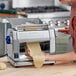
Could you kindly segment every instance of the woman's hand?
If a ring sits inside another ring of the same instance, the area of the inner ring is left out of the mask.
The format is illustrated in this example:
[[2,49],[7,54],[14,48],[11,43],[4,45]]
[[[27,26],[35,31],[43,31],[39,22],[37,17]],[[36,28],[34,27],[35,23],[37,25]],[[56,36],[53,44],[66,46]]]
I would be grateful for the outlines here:
[[31,57],[32,57],[30,53],[30,51],[31,50],[27,49],[27,54]]
[[59,0],[60,2],[64,4],[65,3],[71,3],[72,0]]
[[50,55],[48,53],[42,52],[42,53],[45,57],[45,61],[49,61],[49,59]]
[[60,2],[64,4],[65,2],[65,4],[68,3],[76,3],[76,0],[59,0]]
[[64,29],[59,29],[58,32],[61,32],[65,34],[70,34],[70,32],[69,27],[65,27]]
[[[49,61],[49,56],[51,56],[47,53],[42,52],[42,53],[45,57],[45,61]],[[30,53],[30,51],[31,50],[27,49],[27,54],[31,57],[32,57]]]

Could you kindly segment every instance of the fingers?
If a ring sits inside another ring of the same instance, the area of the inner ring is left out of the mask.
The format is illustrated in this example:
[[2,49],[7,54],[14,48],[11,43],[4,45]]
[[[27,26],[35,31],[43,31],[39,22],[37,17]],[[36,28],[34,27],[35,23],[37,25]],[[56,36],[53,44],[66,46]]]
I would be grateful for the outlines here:
[[[45,60],[48,61],[49,61],[49,54],[44,52],[41,53],[45,56]],[[27,48],[27,53],[31,58],[30,52],[29,48],[28,50]]]
[[61,33],[69,34],[69,30],[70,32],[69,28],[64,28],[66,29],[59,29],[58,32],[63,32]]
[[47,53],[43,52],[42,53],[45,57],[45,61],[49,61],[49,56],[51,56]]
[[58,30],[58,32],[64,32],[62,33],[67,32],[70,30],[64,29],[60,29],[62,30]]
[[69,29],[69,27],[65,27],[65,29]]
[[30,51],[31,50],[27,49],[27,53],[30,57]]
[[70,0],[59,0],[60,2],[65,3],[70,3],[72,1]]

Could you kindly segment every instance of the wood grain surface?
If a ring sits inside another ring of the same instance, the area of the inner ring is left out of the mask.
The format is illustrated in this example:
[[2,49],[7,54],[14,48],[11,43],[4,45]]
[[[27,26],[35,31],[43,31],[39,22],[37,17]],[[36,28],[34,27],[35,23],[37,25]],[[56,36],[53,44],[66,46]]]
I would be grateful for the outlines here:
[[16,68],[11,65],[10,64],[7,60],[6,56],[5,58],[0,58],[0,61],[2,61],[6,63],[7,65],[7,69],[5,70],[0,70],[0,76],[18,76],[16,75],[21,76],[76,76],[76,63],[71,62],[69,63],[61,63],[57,62],[57,64],[53,65],[45,65],[41,68],[36,68],[33,66],[28,66]]

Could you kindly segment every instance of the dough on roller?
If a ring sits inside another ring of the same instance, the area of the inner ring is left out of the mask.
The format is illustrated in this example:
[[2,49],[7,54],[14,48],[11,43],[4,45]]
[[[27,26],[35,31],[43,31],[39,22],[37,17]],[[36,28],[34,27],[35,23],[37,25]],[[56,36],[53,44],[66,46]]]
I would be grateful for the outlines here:
[[33,56],[33,58],[35,67],[39,68],[42,67],[42,66],[44,62],[44,56],[42,55],[37,55]]
[[5,70],[7,66],[6,65],[5,63],[1,63],[0,61],[0,70]]
[[32,43],[27,43],[27,47],[28,47],[30,51],[30,55],[32,56],[35,67],[39,68],[40,67],[43,65],[45,58],[46,57],[42,54],[39,42],[30,42]]

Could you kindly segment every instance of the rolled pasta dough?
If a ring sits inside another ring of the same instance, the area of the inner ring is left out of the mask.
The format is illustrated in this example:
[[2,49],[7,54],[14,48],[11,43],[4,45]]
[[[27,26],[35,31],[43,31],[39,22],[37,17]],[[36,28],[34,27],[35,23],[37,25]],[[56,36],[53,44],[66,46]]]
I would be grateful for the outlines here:
[[29,42],[31,43],[27,43],[27,47],[28,47],[30,51],[30,55],[32,56],[35,67],[39,68],[40,67],[43,65],[45,58],[41,51],[41,50],[39,42]]

